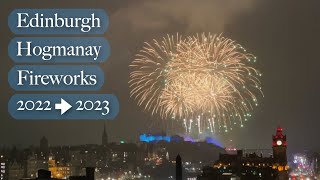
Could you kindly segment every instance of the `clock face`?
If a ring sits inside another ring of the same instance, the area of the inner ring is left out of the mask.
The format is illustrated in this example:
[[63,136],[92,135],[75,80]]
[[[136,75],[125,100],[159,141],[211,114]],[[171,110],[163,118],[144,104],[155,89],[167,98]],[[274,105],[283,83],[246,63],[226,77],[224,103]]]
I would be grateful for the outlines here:
[[282,141],[280,140],[279,140],[276,142],[278,146],[282,145]]

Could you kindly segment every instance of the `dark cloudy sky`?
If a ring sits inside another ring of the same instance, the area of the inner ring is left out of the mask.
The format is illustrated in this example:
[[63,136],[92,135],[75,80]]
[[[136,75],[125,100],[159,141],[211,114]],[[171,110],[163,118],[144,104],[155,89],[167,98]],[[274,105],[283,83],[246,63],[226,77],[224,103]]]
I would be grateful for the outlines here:
[[144,41],[160,37],[169,33],[179,33],[187,35],[201,32],[222,33],[241,44],[258,57],[258,67],[263,73],[262,85],[265,96],[260,107],[254,113],[254,118],[245,124],[245,128],[229,133],[227,139],[231,138],[238,147],[257,148],[271,148],[271,134],[275,133],[275,128],[280,124],[285,130],[288,137],[289,150],[292,152],[307,149],[320,150],[319,136],[320,88],[319,70],[320,66],[319,54],[320,50],[320,1],[298,1],[286,0],[282,1],[270,0],[266,1],[246,0],[201,0],[197,1],[193,0],[103,0],[33,1],[13,1],[1,1],[1,27],[1,63],[0,67],[1,97],[0,140],[1,144],[16,144],[24,145],[37,144],[43,135],[47,136],[51,145],[64,144],[76,144],[99,143],[104,121],[19,121],[11,119],[7,112],[7,104],[9,97],[15,93],[7,84],[7,73],[13,65],[7,54],[7,45],[14,36],[9,30],[7,24],[7,16],[14,8],[104,8],[110,16],[110,24],[109,29],[105,36],[110,42],[111,48],[111,55],[107,62],[100,66],[105,70],[106,82],[102,92],[116,94],[120,100],[120,113],[116,120],[107,123],[107,129],[110,139],[114,141],[122,139],[129,140],[136,140],[138,133],[149,131],[151,117],[141,111],[129,97],[128,84],[128,65]]

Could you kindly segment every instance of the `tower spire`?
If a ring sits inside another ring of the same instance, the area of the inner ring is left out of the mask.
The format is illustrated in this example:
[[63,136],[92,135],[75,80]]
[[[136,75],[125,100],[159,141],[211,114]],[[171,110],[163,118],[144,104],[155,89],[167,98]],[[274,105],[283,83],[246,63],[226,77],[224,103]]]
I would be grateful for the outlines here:
[[102,145],[104,145],[104,146],[108,144],[108,136],[106,130],[106,124],[104,121],[104,125],[102,137]]
[[182,163],[181,156],[178,154],[176,158],[176,180],[182,180]]

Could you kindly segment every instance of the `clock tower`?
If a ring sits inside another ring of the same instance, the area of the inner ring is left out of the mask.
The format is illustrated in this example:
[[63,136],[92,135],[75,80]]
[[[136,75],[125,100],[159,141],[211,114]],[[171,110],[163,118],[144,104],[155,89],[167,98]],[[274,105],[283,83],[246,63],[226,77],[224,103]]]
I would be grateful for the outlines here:
[[286,135],[283,135],[283,131],[281,127],[278,127],[275,135],[272,136],[273,142],[273,155],[275,162],[279,164],[280,165],[287,165],[287,153],[286,155],[287,146]]
[[286,135],[283,135],[283,131],[281,127],[278,127],[275,135],[272,136],[273,142],[272,149],[273,147],[273,169],[276,169],[278,172],[278,179],[281,180],[287,180],[289,179],[288,174],[288,170],[289,168],[287,162],[287,153],[286,155],[287,146]]

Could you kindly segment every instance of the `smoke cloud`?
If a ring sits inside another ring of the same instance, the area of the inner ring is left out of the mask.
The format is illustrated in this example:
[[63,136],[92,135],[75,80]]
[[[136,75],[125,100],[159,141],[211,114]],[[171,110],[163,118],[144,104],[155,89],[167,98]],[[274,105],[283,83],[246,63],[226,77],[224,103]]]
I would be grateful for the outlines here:
[[222,32],[227,24],[235,17],[241,13],[244,13],[251,10],[255,5],[255,1],[251,0],[242,0],[241,2],[236,0],[197,0],[174,0],[176,1],[168,0],[145,0],[141,1],[135,1],[126,7],[118,9],[111,17],[111,22],[121,22],[129,25],[131,30],[137,33],[141,32],[160,31],[167,31],[175,27],[184,27],[180,30],[184,32],[206,31],[210,30],[211,31]]

